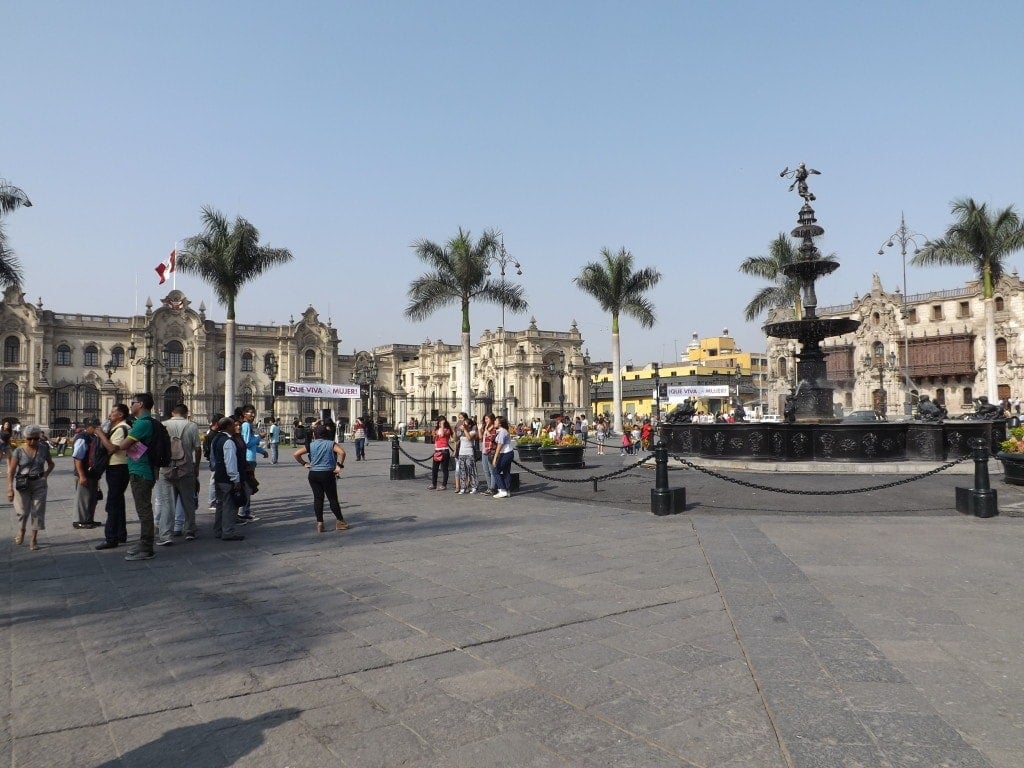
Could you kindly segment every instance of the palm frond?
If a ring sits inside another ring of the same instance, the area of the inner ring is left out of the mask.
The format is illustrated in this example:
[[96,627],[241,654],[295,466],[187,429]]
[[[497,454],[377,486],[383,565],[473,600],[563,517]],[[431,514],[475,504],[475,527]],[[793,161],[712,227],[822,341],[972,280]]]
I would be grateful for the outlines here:
[[6,214],[20,207],[31,207],[32,203],[24,191],[4,179],[0,179],[0,214]]

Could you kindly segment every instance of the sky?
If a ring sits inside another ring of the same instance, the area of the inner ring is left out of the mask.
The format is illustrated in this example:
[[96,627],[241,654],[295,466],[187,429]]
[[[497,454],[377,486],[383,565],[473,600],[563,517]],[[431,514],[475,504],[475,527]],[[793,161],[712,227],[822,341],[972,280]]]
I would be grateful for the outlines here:
[[[582,2],[115,2],[8,2],[0,14],[0,39],[9,65],[1,99],[0,177],[24,189],[34,204],[4,217],[9,242],[24,266],[26,298],[56,311],[129,315],[166,294],[153,269],[181,239],[200,232],[203,205],[254,223],[264,245],[289,248],[295,259],[243,288],[236,307],[240,323],[284,323],[311,304],[339,330],[341,353],[387,343],[459,342],[460,310],[454,305],[419,323],[404,319],[409,282],[427,270],[410,246],[422,238],[443,244],[460,230],[500,230],[509,256],[520,262],[529,311],[505,317],[509,330],[525,328],[532,316],[543,330],[565,331],[575,319],[592,359],[611,360],[610,318],[571,282],[605,248],[631,250],[637,267],[655,266],[664,277],[650,295],[658,322],[649,330],[627,317],[620,322],[623,364],[676,360],[690,339],[729,332],[746,351],[764,350],[763,318],[747,323],[743,309],[764,282],[737,272],[739,264],[794,227],[801,201],[778,172],[802,161],[822,173],[811,178],[823,253],[835,253],[842,267],[817,285],[819,306],[841,304],[869,291],[874,272],[888,291],[903,285],[899,246],[877,253],[904,216],[921,243],[946,231],[952,199],[968,197],[999,207],[1024,205],[1024,152],[1021,148],[1024,4],[1005,2]],[[967,270],[906,266],[909,294],[962,286],[973,275]],[[199,278],[179,275],[176,286],[218,322],[226,313]],[[501,324],[501,306],[471,306],[472,338]]]

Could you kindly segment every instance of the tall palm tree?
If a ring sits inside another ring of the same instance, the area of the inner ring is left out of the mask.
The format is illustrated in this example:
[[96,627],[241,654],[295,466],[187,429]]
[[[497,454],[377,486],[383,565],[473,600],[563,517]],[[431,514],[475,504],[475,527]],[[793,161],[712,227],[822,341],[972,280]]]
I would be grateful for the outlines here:
[[603,310],[611,314],[612,360],[613,372],[613,428],[616,433],[622,433],[621,355],[619,331],[619,318],[622,313],[633,318],[645,328],[652,328],[656,321],[654,307],[644,294],[657,285],[662,276],[660,272],[650,267],[633,271],[633,253],[622,247],[616,254],[606,247],[600,251],[602,260],[586,264],[574,282],[579,288],[593,297]]
[[11,286],[20,287],[23,280],[23,271],[19,261],[8,245],[6,234],[3,229],[2,216],[20,207],[31,207],[32,203],[24,191],[3,179],[0,179],[0,286],[7,287]]
[[470,302],[475,300],[501,305],[514,312],[523,312],[527,307],[523,287],[506,281],[504,277],[497,280],[490,279],[488,265],[500,247],[499,234],[487,229],[474,244],[469,233],[460,228],[458,234],[442,246],[425,239],[418,240],[412,245],[419,259],[430,267],[430,271],[413,280],[408,289],[409,302],[404,315],[413,320],[424,320],[442,307],[456,303],[460,306],[462,318],[461,333],[462,383],[461,410],[469,414],[471,407],[470,323],[469,312]]
[[196,275],[209,284],[218,300],[226,309],[226,336],[224,409],[229,415],[234,408],[235,374],[235,301],[243,285],[256,279],[271,267],[290,262],[293,257],[288,249],[259,246],[259,231],[247,220],[239,216],[231,226],[223,215],[207,205],[202,210],[203,233],[187,238],[184,250],[179,253],[175,267],[183,273]]
[[[773,283],[759,290],[745,307],[745,319],[751,322],[764,312],[774,309],[789,306],[793,308],[796,320],[802,318],[801,286],[798,280],[786,276],[782,268],[801,259],[801,254],[790,238],[785,233],[781,233],[770,243],[768,254],[746,258],[739,266],[739,270],[746,274],[762,278]],[[820,257],[824,260],[835,261],[835,254]]]
[[956,219],[941,238],[929,241],[912,257],[912,265],[956,265],[973,267],[982,288],[982,294],[985,310],[985,340],[987,395],[992,404],[997,398],[995,319],[993,296],[995,286],[1004,273],[1005,261],[1010,254],[1024,248],[1024,228],[1020,217],[1011,206],[988,213],[987,204],[979,204],[970,197],[952,201],[951,212]]

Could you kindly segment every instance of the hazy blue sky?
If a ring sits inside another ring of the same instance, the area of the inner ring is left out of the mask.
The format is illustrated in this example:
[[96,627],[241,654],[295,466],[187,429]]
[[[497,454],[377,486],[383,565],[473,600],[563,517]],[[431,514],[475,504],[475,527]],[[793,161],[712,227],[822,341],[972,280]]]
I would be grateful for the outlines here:
[[[153,269],[177,240],[198,232],[204,203],[254,222],[266,244],[291,248],[296,261],[243,290],[238,305],[240,322],[285,322],[312,303],[339,328],[342,352],[388,342],[418,343],[427,337],[458,343],[459,319],[454,307],[421,324],[403,319],[408,282],[423,271],[409,244],[421,237],[443,242],[462,228],[502,230],[509,253],[520,261],[531,310],[505,324],[520,329],[533,314],[544,329],[563,330],[576,318],[595,359],[610,359],[609,320],[570,281],[604,247],[632,249],[639,266],[656,265],[666,276],[652,297],[660,321],[651,332],[623,322],[623,361],[671,360],[694,332],[713,336],[727,326],[745,349],[763,349],[760,323],[744,323],[742,309],[762,284],[736,273],[738,263],[793,227],[800,200],[777,174],[801,161],[823,172],[812,180],[824,252],[836,252],[843,266],[818,286],[819,305],[844,303],[869,289],[874,271],[890,289],[903,281],[898,250],[878,257],[879,244],[898,226],[901,209],[913,229],[935,237],[946,229],[951,199],[967,195],[999,206],[1024,204],[1024,148],[1021,144],[1024,6],[1016,2],[558,2],[380,2],[34,2],[7,3],[0,15],[0,42],[5,54],[1,176],[25,189],[35,205],[7,217],[8,238],[25,266],[27,297],[59,311],[126,314],[162,293]],[[963,285],[968,271],[908,268],[909,293]],[[182,276],[177,285],[219,321],[225,316],[205,284]],[[474,335],[500,324],[500,308],[477,304],[471,314]]]

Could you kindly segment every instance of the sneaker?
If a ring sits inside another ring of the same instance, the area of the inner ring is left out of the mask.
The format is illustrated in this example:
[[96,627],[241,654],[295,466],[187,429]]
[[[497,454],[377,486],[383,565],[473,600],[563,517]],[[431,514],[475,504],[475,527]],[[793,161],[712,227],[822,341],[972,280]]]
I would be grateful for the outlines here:
[[447,487],[446,485],[442,485],[438,487],[438,490],[443,491],[444,491],[448,488]]
[[155,557],[155,555],[152,551],[132,550],[125,556],[125,561],[138,561],[151,559]]
[[215,512],[217,508],[216,505],[210,505],[208,508],[209,511],[213,511]]
[[115,542],[104,541],[94,547],[97,550],[101,550],[117,548],[118,544],[119,543]]
[[184,535],[183,531],[179,530],[175,530],[171,533],[173,537],[181,537]]
[[196,540],[197,537],[195,533],[189,533],[184,536],[186,541],[192,541]]
[[506,498],[510,495],[506,491],[502,490],[498,490],[492,498],[497,499]]
[[168,546],[173,545],[173,541],[169,538],[161,539],[157,540],[156,545],[159,546]]
[[437,486],[435,485],[430,485],[426,487],[429,490],[437,490]]
[[479,490],[475,487],[474,486],[471,490],[470,488],[469,494],[476,494],[478,491]]

